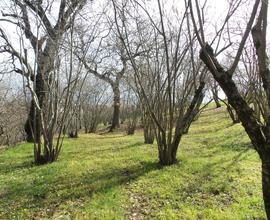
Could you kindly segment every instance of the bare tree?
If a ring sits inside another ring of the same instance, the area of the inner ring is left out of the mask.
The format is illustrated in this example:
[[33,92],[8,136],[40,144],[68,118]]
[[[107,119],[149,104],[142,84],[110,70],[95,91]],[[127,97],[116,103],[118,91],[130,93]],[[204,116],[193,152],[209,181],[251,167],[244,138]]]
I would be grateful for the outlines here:
[[[193,114],[201,105],[204,95],[203,71],[199,62],[196,62],[194,58],[194,43],[191,31],[187,28],[190,26],[186,24],[188,35],[184,35],[184,26],[186,19],[186,12],[180,20],[180,24],[178,28],[170,26],[164,12],[164,8],[158,0],[158,12],[159,16],[158,21],[154,21],[146,8],[139,3],[135,1],[135,7],[143,11],[147,16],[149,22],[147,28],[152,35],[151,38],[143,33],[145,22],[139,22],[139,16],[130,16],[135,19],[134,24],[136,28],[138,42],[134,41],[136,33],[131,35],[130,24],[127,28],[127,16],[130,12],[126,3],[122,4],[113,1],[113,5],[115,13],[115,20],[118,32],[120,36],[133,69],[136,82],[140,91],[141,98],[155,124],[155,131],[158,147],[160,165],[170,165],[177,162],[176,154],[184,131],[186,127],[192,120]],[[155,89],[153,94],[148,94],[144,91],[142,73],[148,75],[142,70],[141,65],[142,59],[145,59],[145,63],[150,66],[150,73],[155,77],[150,79]],[[135,49],[136,45],[141,45],[147,47],[143,51],[149,51],[147,57],[146,55],[142,58],[134,58]],[[145,40],[146,35],[148,39],[154,39],[151,50]],[[153,107],[148,103],[155,103]],[[186,61],[191,58],[192,62]]]
[[[83,62],[85,69],[99,79],[106,83],[110,85],[113,93],[113,112],[111,124],[110,131],[112,131],[120,126],[120,109],[121,99],[120,84],[123,77],[126,71],[127,67],[127,60],[124,54],[124,49],[120,40],[115,31],[113,31],[112,24],[106,16],[106,6],[98,16],[97,14],[99,26],[96,26],[95,37],[93,37],[93,33],[86,30],[81,32],[81,43],[80,50],[78,50],[76,54],[79,59]],[[94,47],[90,47],[90,45],[95,45]],[[90,34],[90,37],[87,36]]]
[[[56,146],[53,146],[53,141],[54,127],[57,120],[59,79],[59,69],[55,65],[59,66],[59,57],[60,46],[62,42],[63,36],[70,28],[74,24],[74,20],[77,13],[84,5],[86,1],[72,0],[61,0],[59,6],[58,16],[55,23],[54,19],[48,19],[51,15],[51,8],[57,4],[53,1],[44,2],[40,1],[17,0],[12,2],[13,5],[10,11],[2,14],[3,16],[0,21],[14,25],[19,29],[20,45],[19,50],[7,36],[3,28],[0,29],[0,35],[2,42],[0,52],[10,54],[13,60],[14,71],[25,77],[27,86],[31,92],[32,98],[31,106],[28,119],[25,128],[27,135],[27,140],[34,140],[34,154],[36,163],[45,163],[55,161],[58,157],[61,147],[61,141],[58,140]],[[26,49],[26,42],[29,42],[30,50]],[[34,59],[30,59],[30,53],[33,53]],[[66,93],[69,97],[69,87]]]
[[110,131],[112,131],[120,126],[120,103],[121,99],[120,94],[120,83],[121,79],[122,79],[127,67],[126,59],[121,55],[122,68],[120,71],[116,70],[105,70],[105,72],[99,73],[97,69],[97,65],[95,68],[91,68],[91,64],[88,64],[86,60],[82,60],[83,63],[88,72],[91,73],[100,79],[106,82],[111,86],[113,93],[113,114],[111,124]]
[[[258,70],[261,81],[262,81],[267,105],[270,106],[270,73],[268,65],[268,59],[266,51],[266,32],[267,22],[268,0],[262,0],[264,1],[256,0],[255,2],[244,32],[240,41],[238,49],[231,65],[228,69],[222,66],[216,57],[217,55],[210,44],[205,41],[204,30],[203,23],[201,17],[202,16],[198,6],[199,4],[198,0],[195,0],[197,18],[196,20],[193,5],[194,1],[190,0],[189,3],[193,20],[193,24],[196,31],[197,38],[201,46],[200,57],[221,87],[226,95],[227,95],[229,104],[234,108],[239,118],[255,149],[258,153],[261,159],[262,165],[262,180],[263,196],[267,218],[270,219],[270,140],[270,118],[268,114],[266,118],[265,116],[263,124],[259,122],[254,111],[240,93],[233,77],[233,75],[238,65],[250,32],[252,33],[253,41],[256,51],[258,62]],[[260,5],[260,11],[258,15],[256,23],[254,25],[254,21],[256,17],[259,6]],[[196,27],[198,23],[200,27]],[[226,24],[227,20],[223,23]],[[221,29],[222,31],[225,25]]]

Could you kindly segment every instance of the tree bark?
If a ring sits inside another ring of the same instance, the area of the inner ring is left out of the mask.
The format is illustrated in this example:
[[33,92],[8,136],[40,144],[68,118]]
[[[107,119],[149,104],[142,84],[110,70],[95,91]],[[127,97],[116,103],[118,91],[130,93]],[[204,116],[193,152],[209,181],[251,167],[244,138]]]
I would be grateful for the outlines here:
[[115,84],[112,87],[114,95],[113,106],[113,112],[112,123],[110,128],[110,132],[112,132],[115,128],[119,128],[120,126],[120,94],[119,83]]
[[204,82],[200,82],[200,86],[196,89],[195,93],[191,102],[183,117],[179,117],[177,121],[173,143],[173,147],[172,151],[173,157],[175,157],[176,159],[177,150],[183,134],[184,134],[185,130],[188,132],[188,130],[193,120],[198,113],[201,105],[204,98],[204,94],[203,90],[205,86],[205,84]]
[[70,131],[68,135],[69,135],[69,138],[78,138],[78,133],[77,129]]
[[[35,163],[41,164],[42,163],[46,162],[44,156],[42,156],[41,143],[42,145],[42,131],[41,118],[40,114],[43,114],[43,112],[39,113],[36,108],[34,101],[35,100],[32,100],[28,116],[28,118],[25,125],[25,130],[28,142],[34,142],[37,144],[33,147],[35,148],[34,153]],[[36,79],[35,91],[38,99],[39,105],[41,109],[45,109],[44,108],[46,101],[46,93],[47,89],[46,89],[44,77],[39,67],[38,69]],[[48,154],[48,149],[44,147],[44,154]]]
[[26,136],[26,141],[29,142],[34,142],[33,134],[34,130],[34,126],[35,112],[35,107],[32,99],[31,101],[30,108],[29,112],[28,117],[25,123],[24,128]]
[[[38,58],[38,65],[35,84],[35,92],[38,100],[38,104],[41,110],[41,112],[38,111],[34,102],[34,100],[31,101],[31,105],[29,113],[28,118],[25,125],[25,130],[27,133],[27,137],[29,141],[33,141],[37,144],[34,145],[35,150],[34,151],[35,157],[35,161],[37,164],[41,164],[49,162],[53,162],[55,157],[53,154],[52,149],[53,147],[51,142],[52,142],[53,137],[50,137],[50,135],[42,140],[42,130],[41,113],[45,121],[47,104],[48,85],[51,83],[48,74],[53,70],[54,66],[54,59],[56,51],[52,43],[50,50],[45,50],[46,52],[40,54]],[[42,144],[44,146],[43,153],[42,150]]]
[[155,135],[154,128],[154,124],[150,115],[144,110],[143,112],[142,119],[143,124],[144,138],[144,143],[147,144],[152,144],[154,143]]
[[227,108],[227,110],[231,119],[232,119],[233,124],[241,123],[240,122],[237,114],[235,114],[233,109],[228,103]]
[[258,121],[262,121],[260,120],[261,114],[260,109],[258,103],[254,100],[253,105],[254,107],[254,111],[256,116],[258,120]]
[[[41,128],[40,117],[36,109],[35,105],[34,100],[31,100],[31,104],[28,116],[28,118],[25,125],[25,130],[27,137],[27,141],[29,142],[33,142],[35,138],[36,143],[37,142],[40,142],[41,136]],[[45,87],[44,76],[42,76],[42,74],[40,70],[39,69],[36,77],[36,81],[35,90],[39,103],[39,107],[40,106],[42,110],[44,105],[45,99],[46,89]],[[34,138],[33,136],[34,134]]]
[[213,98],[216,105],[216,108],[220,108],[221,106],[220,102],[219,101],[218,95],[218,91],[216,87],[218,86],[216,85],[214,85],[214,88],[212,90]]
[[127,135],[134,135],[136,128],[136,122],[131,122],[133,121],[129,122],[128,123],[126,131]]
[[262,161],[262,180],[263,196],[265,209],[267,217],[267,219],[270,219],[270,161]]
[[176,153],[173,153],[172,148],[174,147],[170,146],[169,146],[164,143],[164,144],[159,146],[159,163],[163,166],[169,166],[175,164],[177,161],[176,157]]
[[155,137],[153,125],[151,124],[147,125],[148,126],[144,125],[144,143],[147,144],[153,144],[154,142]]
[[221,105],[218,100],[216,96],[214,94],[213,98],[216,105],[216,108],[220,108],[221,106]]

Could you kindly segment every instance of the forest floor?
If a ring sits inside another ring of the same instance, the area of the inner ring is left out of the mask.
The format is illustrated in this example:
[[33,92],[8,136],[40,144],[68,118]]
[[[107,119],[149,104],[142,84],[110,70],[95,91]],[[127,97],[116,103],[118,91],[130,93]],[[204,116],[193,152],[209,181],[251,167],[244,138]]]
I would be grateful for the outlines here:
[[81,134],[78,139],[65,139],[63,148],[58,161],[49,165],[35,166],[33,163],[32,144],[21,144],[13,148],[0,151],[0,219],[131,219],[201,219],[209,220],[216,219],[231,219],[235,220],[246,219],[265,219],[262,199],[260,165],[259,159],[256,153],[252,148],[249,140],[240,124],[232,125],[224,108],[217,109],[206,109],[199,118],[192,126],[188,135],[183,138],[178,153],[179,164],[162,168],[157,163],[157,144],[147,145],[143,144],[143,134],[139,132],[132,136],[127,136],[123,133],[102,134]]

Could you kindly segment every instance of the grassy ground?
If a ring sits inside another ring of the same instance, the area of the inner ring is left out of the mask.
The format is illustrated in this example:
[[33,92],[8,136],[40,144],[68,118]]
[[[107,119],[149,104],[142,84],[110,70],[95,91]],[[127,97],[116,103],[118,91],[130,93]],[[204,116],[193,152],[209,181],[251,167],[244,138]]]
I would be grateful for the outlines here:
[[207,109],[192,126],[189,135],[185,136],[181,144],[178,154],[179,163],[169,167],[161,168],[157,163],[157,145],[144,145],[141,132],[131,137],[120,134],[92,135],[81,135],[78,140],[66,139],[58,162],[49,165],[37,166],[32,164],[32,146],[28,144],[22,144],[14,148],[0,152],[0,219],[161,219],[236,219],[265,219],[263,207],[261,187],[260,162],[248,139],[240,125],[232,125],[224,109]]

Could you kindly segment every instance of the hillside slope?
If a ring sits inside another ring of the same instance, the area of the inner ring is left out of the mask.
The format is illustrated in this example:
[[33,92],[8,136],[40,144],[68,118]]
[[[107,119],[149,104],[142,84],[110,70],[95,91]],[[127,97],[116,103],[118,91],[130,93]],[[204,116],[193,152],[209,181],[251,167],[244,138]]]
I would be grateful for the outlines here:
[[0,152],[0,219],[162,219],[264,219],[264,214],[261,189],[260,162],[240,124],[232,125],[224,108],[218,109],[206,109],[199,118],[192,126],[188,135],[183,138],[178,154],[179,163],[170,167],[161,168],[157,163],[157,145],[143,145],[143,138],[140,132],[132,136],[126,136],[122,134],[108,134],[104,135],[86,134],[81,134],[79,140],[66,139],[58,162],[43,166],[36,166],[32,164],[32,145],[24,144]]

